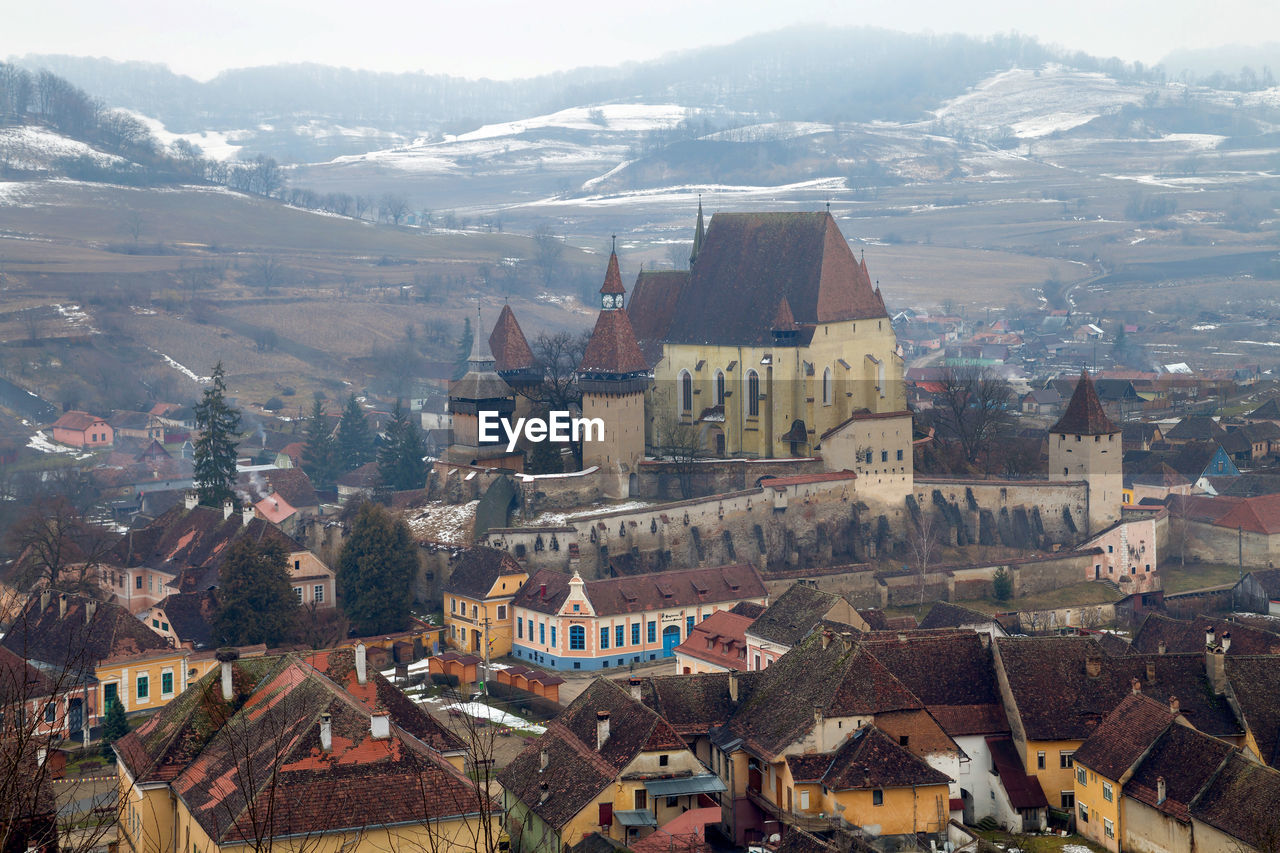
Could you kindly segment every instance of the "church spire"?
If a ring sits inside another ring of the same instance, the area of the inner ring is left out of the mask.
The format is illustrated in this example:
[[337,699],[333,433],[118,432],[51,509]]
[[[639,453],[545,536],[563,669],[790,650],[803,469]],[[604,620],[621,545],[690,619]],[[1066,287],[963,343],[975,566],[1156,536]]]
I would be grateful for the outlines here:
[[484,336],[479,302],[477,300],[476,313],[476,319],[473,329],[473,337],[471,351],[467,361],[472,369],[484,369],[487,365],[490,370],[495,360],[489,345],[488,336]]
[[692,268],[701,250],[705,236],[705,226],[701,200],[701,195],[699,195],[697,220],[693,246],[689,260],[690,269]]
[[604,281],[600,289],[602,310],[618,310],[623,308],[625,289],[622,283],[616,249],[610,255]]

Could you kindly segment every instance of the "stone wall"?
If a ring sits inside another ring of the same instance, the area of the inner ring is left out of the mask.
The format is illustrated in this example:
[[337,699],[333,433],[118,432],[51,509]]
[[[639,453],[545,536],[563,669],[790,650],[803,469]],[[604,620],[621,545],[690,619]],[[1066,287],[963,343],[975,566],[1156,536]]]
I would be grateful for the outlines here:
[[688,480],[691,497],[704,497],[753,488],[759,478],[767,476],[781,477],[820,473],[827,470],[822,459],[813,457],[775,459],[703,459],[684,464],[644,459],[639,465],[636,490],[632,497],[653,500],[680,500],[684,498],[680,486],[682,475]]
[[1088,486],[1085,482],[1016,481],[916,478],[912,497],[922,510],[941,513],[947,522],[948,540],[951,544],[996,544],[1025,549],[1045,549],[1054,544],[1074,546],[1088,536]]

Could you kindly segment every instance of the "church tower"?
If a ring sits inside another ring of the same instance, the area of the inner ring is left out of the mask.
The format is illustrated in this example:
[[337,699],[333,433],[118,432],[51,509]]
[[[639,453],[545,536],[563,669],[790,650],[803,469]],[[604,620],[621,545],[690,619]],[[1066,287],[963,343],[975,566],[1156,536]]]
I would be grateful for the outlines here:
[[1049,480],[1054,481],[1085,481],[1088,485],[1089,533],[1093,535],[1120,520],[1123,488],[1121,429],[1106,415],[1087,370],[1082,370],[1081,376],[1063,416],[1049,431]]
[[582,415],[584,419],[599,418],[604,424],[603,440],[583,442],[583,467],[599,466],[602,471],[605,497],[624,498],[630,495],[639,461],[643,458],[645,429],[644,404],[645,392],[650,382],[650,367],[643,356],[624,306],[624,292],[615,250],[610,256],[604,282],[601,288],[601,311],[577,372],[578,385],[582,393]]
[[452,435],[446,458],[448,462],[490,468],[509,468],[519,471],[523,469],[522,452],[508,453],[506,432],[501,426],[489,433],[498,437],[486,439],[481,436],[481,416],[487,414],[491,420],[511,419],[515,408],[514,391],[495,370],[495,359],[490,350],[488,339],[483,333],[478,307],[477,318],[467,370],[463,377],[452,384],[449,390],[449,406],[452,417]]
[[517,417],[527,417],[534,413],[534,407],[529,394],[543,382],[543,373],[536,363],[534,355],[510,306],[505,304],[489,337],[490,352],[494,355],[496,372],[511,388],[516,394],[516,404],[515,413]]

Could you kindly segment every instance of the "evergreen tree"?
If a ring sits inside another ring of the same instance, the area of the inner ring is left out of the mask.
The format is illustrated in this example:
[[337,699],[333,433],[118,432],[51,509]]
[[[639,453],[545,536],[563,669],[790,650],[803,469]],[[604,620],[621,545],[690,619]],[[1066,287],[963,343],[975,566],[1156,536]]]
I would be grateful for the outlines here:
[[467,372],[470,353],[474,339],[474,333],[468,316],[464,321],[464,331],[458,345],[455,361],[454,373],[452,378],[455,382]]
[[390,420],[386,426],[383,446],[379,449],[377,458],[381,482],[384,488],[393,491],[420,489],[424,487],[427,475],[427,465],[425,461],[425,443],[420,429],[411,416],[402,406],[401,401],[397,400]]
[[107,758],[114,760],[115,753],[111,748],[112,744],[129,733],[130,727],[125,714],[123,703],[118,700],[109,703],[104,719],[102,733],[102,752]]
[[321,402],[317,399],[313,404],[313,409],[306,426],[307,440],[303,450],[302,467],[318,489],[328,489],[332,487],[338,475],[338,449],[324,414]]
[[339,423],[337,444],[340,467],[343,472],[351,471],[374,460],[376,456],[373,437],[364,414],[354,394],[351,393]]
[[194,409],[195,427],[199,434],[194,444],[194,476],[200,503],[205,505],[219,507],[227,500],[235,500],[234,485],[236,476],[237,442],[240,423],[240,413],[226,403],[223,365],[219,361],[213,371],[210,386],[204,390],[202,399]]
[[275,646],[295,638],[298,632],[300,606],[290,580],[287,552],[278,541],[257,544],[243,537],[232,545],[220,570],[220,580],[217,592],[217,611],[213,620],[213,633],[219,643],[227,645],[247,645],[259,643]]
[[376,503],[366,502],[360,508],[349,535],[340,553],[337,568],[337,584],[344,611],[358,634],[365,635],[395,632],[407,628],[413,584],[418,567],[416,547],[407,524]]
[[[533,443],[527,456],[526,465],[527,472],[533,474],[549,474],[562,473],[564,469],[563,457],[561,453],[562,444],[549,441]],[[548,411],[544,409],[539,411],[538,416],[544,418],[548,417]]]

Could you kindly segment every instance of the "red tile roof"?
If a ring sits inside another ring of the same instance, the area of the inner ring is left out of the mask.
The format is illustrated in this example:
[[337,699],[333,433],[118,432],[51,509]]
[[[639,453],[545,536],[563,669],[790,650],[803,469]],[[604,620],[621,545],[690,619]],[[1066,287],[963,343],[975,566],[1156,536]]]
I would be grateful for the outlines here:
[[1119,781],[1152,746],[1176,719],[1168,706],[1138,692],[1129,694],[1104,720],[1076,752],[1075,761],[1112,781]]
[[847,469],[839,471],[767,478],[760,481],[760,486],[773,488],[780,491],[790,486],[827,482],[831,482],[857,479],[856,473]]
[[773,320],[772,327],[772,331],[791,331],[796,329],[797,325],[789,304],[784,294],[779,301]]
[[1280,494],[1271,494],[1243,499],[1213,523],[1217,526],[1235,529],[1240,527],[1245,531],[1270,535],[1276,533],[1280,533]]
[[755,620],[750,617],[739,615],[727,610],[714,613],[696,625],[686,639],[676,648],[675,652],[727,669],[747,670],[745,630]]
[[605,279],[599,292],[602,294],[625,294],[625,289],[622,283],[616,252],[611,252],[607,267]]
[[96,424],[105,423],[104,419],[82,411],[73,411],[65,413],[53,423],[52,427],[81,431],[85,430]]
[[1030,809],[1047,808],[1049,804],[1038,781],[1026,773],[1017,750],[1012,740],[1007,737],[987,737],[986,741],[990,750],[997,774],[1010,800],[1011,805],[1016,809]]
[[578,373],[597,374],[636,374],[649,372],[650,366],[639,346],[626,310],[602,310],[598,316],[596,324],[578,369]]
[[527,369],[534,365],[534,357],[530,347],[509,305],[504,305],[499,317],[489,337],[489,345],[495,359],[496,370],[500,373],[510,371]]
[[[652,574],[585,581],[584,592],[598,616],[605,616],[692,605],[706,605],[750,599],[762,599],[768,596],[762,578],[754,567],[748,564],[737,564],[729,566],[668,571]],[[551,570],[541,570],[527,580],[512,605],[546,613],[556,613],[568,595],[570,576]],[[543,584],[546,588],[545,598],[542,593]]]
[[1050,429],[1050,433],[1061,433],[1083,435],[1107,434],[1121,431],[1106,414],[1087,370],[1082,370],[1080,380],[1077,384],[1066,410],[1060,420]]

